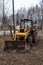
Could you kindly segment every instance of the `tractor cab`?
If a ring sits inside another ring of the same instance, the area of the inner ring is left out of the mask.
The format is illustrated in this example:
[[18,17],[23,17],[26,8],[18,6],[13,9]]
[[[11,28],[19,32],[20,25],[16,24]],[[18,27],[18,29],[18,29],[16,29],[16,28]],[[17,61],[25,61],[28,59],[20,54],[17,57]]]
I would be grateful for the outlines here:
[[30,27],[31,29],[31,23],[32,21],[28,19],[21,19],[20,26],[20,32],[26,32]]

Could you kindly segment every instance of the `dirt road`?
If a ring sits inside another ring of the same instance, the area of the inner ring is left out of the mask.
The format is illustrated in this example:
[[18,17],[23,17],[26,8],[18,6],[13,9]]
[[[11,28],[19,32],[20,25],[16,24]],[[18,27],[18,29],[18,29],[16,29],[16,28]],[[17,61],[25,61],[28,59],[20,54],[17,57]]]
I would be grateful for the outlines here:
[[[39,31],[38,36],[38,40],[36,46],[32,48],[32,49],[27,52],[23,53],[16,52],[13,50],[9,52],[0,51],[0,59],[0,65],[43,65],[43,31]],[[1,45],[3,42],[3,46],[4,48],[4,42],[5,41],[1,41],[4,40],[4,39],[1,40],[1,37],[0,39],[0,48],[2,45]],[[0,49],[1,51],[2,48]]]

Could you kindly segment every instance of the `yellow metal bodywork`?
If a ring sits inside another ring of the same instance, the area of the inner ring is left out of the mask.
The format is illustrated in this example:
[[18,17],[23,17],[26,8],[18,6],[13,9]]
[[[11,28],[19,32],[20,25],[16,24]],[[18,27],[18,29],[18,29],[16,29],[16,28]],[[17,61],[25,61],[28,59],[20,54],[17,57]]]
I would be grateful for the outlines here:
[[16,32],[13,38],[14,38],[15,41],[17,37],[17,36],[24,37],[26,37],[23,39],[27,38],[27,37],[30,33],[30,29],[28,29],[24,28],[24,32],[20,32],[20,29]]

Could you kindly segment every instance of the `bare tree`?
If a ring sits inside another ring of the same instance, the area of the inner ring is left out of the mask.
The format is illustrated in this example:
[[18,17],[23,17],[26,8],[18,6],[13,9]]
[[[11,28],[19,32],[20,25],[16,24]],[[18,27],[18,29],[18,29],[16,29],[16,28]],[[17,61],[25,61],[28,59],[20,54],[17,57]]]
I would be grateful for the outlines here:
[[40,5],[41,13],[41,18],[42,16],[41,20],[42,19],[41,23],[41,27],[43,27],[43,0],[41,0]]
[[[5,28],[7,27],[5,27],[7,20],[7,14],[6,9],[8,8],[5,9],[6,4],[5,6],[5,0],[3,0],[3,6],[2,4],[3,10],[2,9],[3,16],[2,21],[3,25],[4,35],[5,37]],[[6,15],[5,13],[6,11]]]
[[6,26],[8,23],[8,17],[7,17],[9,10],[8,11],[9,7],[8,9],[8,4],[10,0],[9,1],[7,0],[1,0],[2,3],[0,7],[2,12],[2,29],[4,30],[4,34],[5,36],[5,31],[7,26]]
[[17,11],[16,18],[16,24],[19,25],[19,17],[20,17],[18,12]]

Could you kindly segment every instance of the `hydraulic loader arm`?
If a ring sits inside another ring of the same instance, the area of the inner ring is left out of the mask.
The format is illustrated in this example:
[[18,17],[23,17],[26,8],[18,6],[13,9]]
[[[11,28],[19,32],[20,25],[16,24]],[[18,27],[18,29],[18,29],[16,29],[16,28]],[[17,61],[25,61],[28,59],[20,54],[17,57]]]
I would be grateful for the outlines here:
[[30,33],[30,29],[28,30],[27,31],[22,33],[23,32],[16,32],[13,38],[14,38],[15,41],[17,37],[18,36],[24,36],[26,39],[27,37]]

